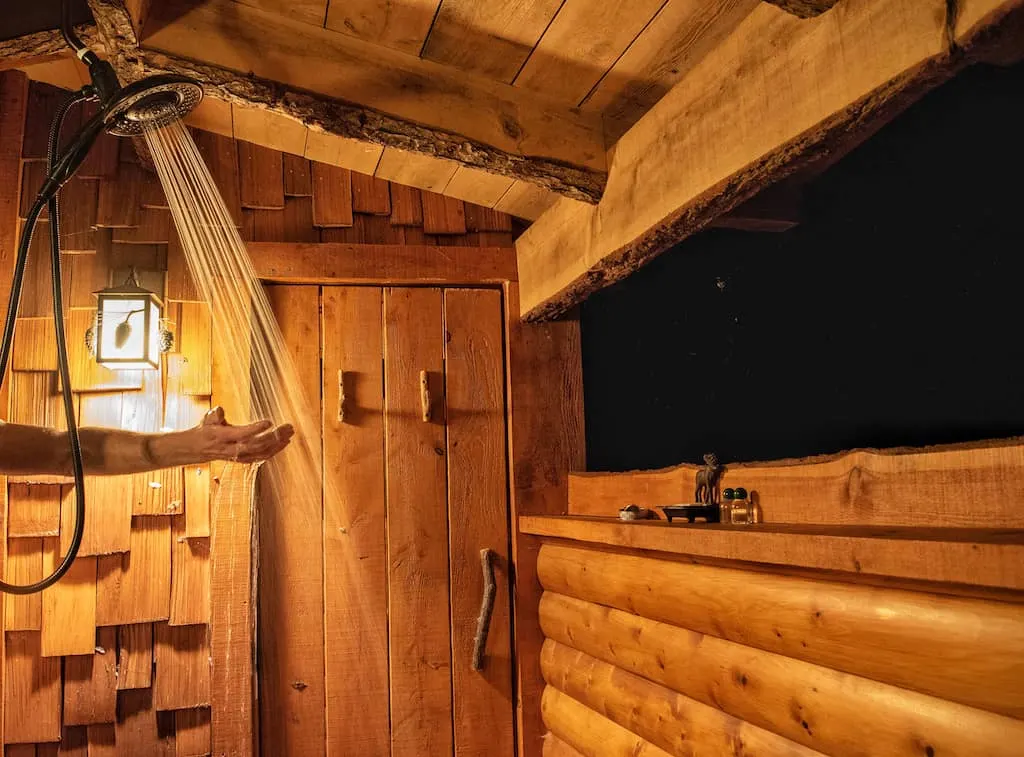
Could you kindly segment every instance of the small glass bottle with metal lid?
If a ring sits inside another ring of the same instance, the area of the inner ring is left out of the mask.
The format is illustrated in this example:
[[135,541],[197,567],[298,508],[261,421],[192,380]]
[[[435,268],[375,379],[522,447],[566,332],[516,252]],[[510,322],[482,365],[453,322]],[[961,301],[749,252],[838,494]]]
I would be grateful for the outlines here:
[[747,523],[749,520],[749,506],[748,495],[746,489],[742,487],[737,487],[734,491],[734,495],[731,513],[731,522],[735,524],[740,523]]
[[722,493],[722,501],[720,505],[720,522],[728,524],[732,522],[732,512],[735,493],[734,489],[730,488],[725,488]]

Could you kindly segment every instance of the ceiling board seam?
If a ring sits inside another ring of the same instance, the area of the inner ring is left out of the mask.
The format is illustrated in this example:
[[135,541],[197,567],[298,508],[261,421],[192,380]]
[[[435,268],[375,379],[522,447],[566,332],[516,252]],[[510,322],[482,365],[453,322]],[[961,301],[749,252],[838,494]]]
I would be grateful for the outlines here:
[[515,85],[517,80],[539,46],[550,28],[566,4],[567,0],[562,0],[558,8],[551,18],[538,38],[530,52],[526,57],[509,83]]
[[327,29],[327,21],[329,17],[329,11],[331,3],[331,0],[327,0],[324,11],[324,15],[321,28]]
[[432,33],[441,9],[444,0],[440,0],[436,8],[430,25],[419,50],[418,57],[422,59],[429,39]]
[[620,53],[611,64],[608,68],[575,107],[582,107],[586,103],[623,57],[632,47],[643,34],[659,16],[671,0],[665,0],[648,22],[641,28],[630,42]]

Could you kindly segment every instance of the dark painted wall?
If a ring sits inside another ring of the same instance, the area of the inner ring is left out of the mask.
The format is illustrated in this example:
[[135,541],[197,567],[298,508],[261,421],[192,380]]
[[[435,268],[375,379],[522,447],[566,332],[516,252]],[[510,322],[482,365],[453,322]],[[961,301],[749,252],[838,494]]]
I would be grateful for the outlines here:
[[781,235],[712,230],[687,240],[625,281],[592,297],[582,308],[583,358],[589,469],[624,470],[698,461],[706,450],[733,461],[809,455],[865,446],[924,445],[1024,434],[1024,65],[1009,69],[974,67],[921,101],[808,187],[806,223]]

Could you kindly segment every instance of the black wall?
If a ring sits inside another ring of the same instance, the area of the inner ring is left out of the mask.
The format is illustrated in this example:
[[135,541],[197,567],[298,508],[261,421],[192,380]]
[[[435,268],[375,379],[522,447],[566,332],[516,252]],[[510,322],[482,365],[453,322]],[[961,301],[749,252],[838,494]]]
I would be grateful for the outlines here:
[[714,451],[725,461],[756,460],[824,453],[865,446],[925,445],[1024,434],[1024,65],[1008,69],[973,67],[920,102],[808,187],[807,222],[782,235],[712,230],[687,240],[623,282],[591,297],[581,309],[588,469],[625,470],[699,461],[703,452]]

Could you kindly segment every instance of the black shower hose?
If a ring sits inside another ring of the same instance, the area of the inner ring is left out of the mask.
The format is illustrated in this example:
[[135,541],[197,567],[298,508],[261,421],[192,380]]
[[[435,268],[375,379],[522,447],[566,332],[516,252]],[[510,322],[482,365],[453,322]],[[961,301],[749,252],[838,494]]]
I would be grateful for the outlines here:
[[[0,387],[6,378],[27,261],[32,238],[38,218],[45,203],[49,219],[53,308],[58,364],[75,487],[75,523],[70,545],[59,565],[52,573],[39,581],[26,585],[15,585],[0,581],[0,592],[23,595],[39,592],[59,581],[68,571],[76,558],[82,541],[85,518],[84,465],[73,400],[64,323],[58,198],[59,190],[47,193],[45,188],[50,182],[46,182],[28,212],[19,242],[7,314],[0,346]],[[61,162],[58,158],[60,135],[66,115],[73,106],[90,98],[90,93],[84,88],[60,105],[52,123],[48,141],[47,162],[48,175],[53,176],[55,166]]]

